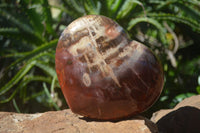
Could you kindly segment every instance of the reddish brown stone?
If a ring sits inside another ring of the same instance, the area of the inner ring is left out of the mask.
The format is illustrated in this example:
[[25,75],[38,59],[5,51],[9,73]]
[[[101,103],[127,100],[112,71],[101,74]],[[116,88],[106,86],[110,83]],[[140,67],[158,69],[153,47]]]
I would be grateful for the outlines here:
[[94,15],[90,15],[78,19],[71,23],[63,32],[58,43],[56,51],[56,70],[61,87],[68,104],[73,112],[90,118],[108,120],[118,119],[137,114],[144,111],[152,105],[161,93],[163,85],[163,73],[162,68],[159,62],[152,52],[145,46],[135,41],[130,41],[124,31],[117,23],[106,17]]

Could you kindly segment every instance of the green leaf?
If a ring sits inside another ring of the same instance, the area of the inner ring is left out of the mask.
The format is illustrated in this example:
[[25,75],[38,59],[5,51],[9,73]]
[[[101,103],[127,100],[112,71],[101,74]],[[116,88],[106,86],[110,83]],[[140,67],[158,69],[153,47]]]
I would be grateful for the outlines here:
[[200,93],[200,85],[196,87],[196,90],[199,95]]
[[140,1],[136,0],[126,0],[123,4],[119,11],[117,15],[117,19],[119,19],[123,18],[129,14],[137,5],[142,5],[142,3]]
[[157,7],[157,8],[155,9],[160,10],[166,7],[169,7],[169,5],[173,5],[174,3],[183,2],[184,4],[189,3],[191,5],[200,6],[200,2],[196,0],[180,0],[182,1],[178,0],[168,0],[164,1],[157,1],[158,6]]
[[24,66],[11,80],[5,85],[0,89],[0,95],[2,95],[8,91],[22,79],[28,72],[36,63],[36,61],[31,61],[33,62],[26,63],[28,64]]
[[196,95],[197,94],[191,93],[184,93],[177,95],[174,100],[178,101],[179,102],[180,102],[186,98]]
[[57,75],[55,75],[52,80],[51,85],[51,92],[54,92],[55,84],[56,78],[57,80]]
[[65,6],[68,11],[66,12],[70,13],[71,16],[75,16],[78,17],[83,15],[84,13],[85,15],[85,11],[83,7],[83,3],[81,3],[82,1],[68,0],[63,0],[63,2]]
[[35,99],[37,97],[45,94],[44,90],[41,91],[36,93],[33,93],[32,95],[25,98],[24,101],[29,101],[27,100]]
[[0,35],[1,35],[13,38],[21,38],[22,40],[22,35],[21,37],[19,30],[16,28],[0,28]]
[[53,8],[55,8],[60,10],[60,11],[65,13],[69,15],[73,18],[77,18],[81,16],[83,14],[80,14],[77,12],[73,10],[71,10],[67,8],[60,5],[60,6],[53,5],[49,5]]
[[45,26],[48,33],[52,35],[56,36],[56,35],[52,27],[53,27],[52,15],[51,14],[50,7],[48,1],[49,0],[42,0],[43,13],[45,20],[44,18],[45,22]]
[[117,1],[115,0],[107,0],[106,2],[108,6],[109,7],[110,7]]
[[56,75],[55,68],[50,67],[48,63],[45,63],[41,61],[37,61],[36,66],[43,70],[44,71],[49,75],[53,77]]
[[39,7],[40,9],[40,5],[35,5],[34,7],[30,7],[29,4],[29,2],[27,1],[20,1],[21,6],[22,10],[26,13],[27,16],[29,21],[33,28],[35,33],[38,35],[42,35],[44,31],[44,27],[42,23],[43,23],[43,21],[41,17],[42,17],[41,14],[36,11]]
[[15,18],[14,14],[10,13],[7,11],[3,9],[0,9],[0,15],[6,18],[11,23],[17,27],[15,28],[19,28],[19,30],[22,34],[23,32],[23,35],[27,37],[29,36],[29,39],[32,39],[32,41],[35,40],[35,42],[40,43],[44,42],[44,39],[40,36],[39,36],[36,34],[35,33],[32,28],[28,25],[22,22],[17,18]]
[[[16,92],[20,92],[18,91],[23,88],[29,84],[29,83],[33,81],[44,82],[51,83],[51,81],[49,77],[39,76],[35,75],[35,76],[32,75],[31,77],[30,75],[23,78],[23,79],[14,91],[10,96],[9,98],[5,99],[0,101],[0,103],[4,103],[8,102],[14,98],[14,96],[18,93]],[[30,99],[30,96],[29,98],[25,98],[25,102],[27,99]]]
[[115,1],[111,3],[110,1],[108,9],[109,9],[108,15],[109,13],[110,15],[109,16],[113,17],[113,16],[117,14],[117,12],[122,4],[123,1],[121,0],[115,0]]
[[198,85],[200,85],[200,74],[198,77]]
[[130,31],[136,24],[143,22],[149,23],[153,25],[158,29],[160,33],[160,37],[163,43],[166,44],[165,32],[163,27],[159,22],[154,19],[145,17],[139,17],[141,18],[136,18],[131,20],[128,24],[128,28],[126,28]]
[[53,40],[50,42],[44,44],[36,48],[35,50],[28,52],[20,53],[24,55],[23,57],[17,60],[10,65],[7,69],[7,70],[11,68],[17,64],[25,60],[27,60],[34,57],[35,56],[36,56],[41,53],[50,49],[51,48],[55,48],[57,43],[58,39],[54,39],[56,40]]
[[22,113],[21,112],[14,98],[13,100],[13,104],[15,108],[18,113]]
[[192,28],[194,29],[192,30],[199,32],[200,34],[200,26],[198,22],[192,19],[187,17],[179,16],[171,14],[159,13],[160,14],[156,13],[151,13],[150,15],[150,13],[147,15],[158,20],[166,20],[175,22],[180,23],[186,24],[187,25],[191,27]]
[[45,83],[43,83],[43,87],[46,94],[50,101],[50,104],[51,102],[56,110],[60,110],[60,109],[57,105],[52,98],[50,93]]
[[34,44],[37,44],[42,43],[40,40],[36,41],[35,39],[37,38],[32,37],[28,37],[30,36],[29,34],[25,34],[21,32],[18,28],[0,28],[0,35],[4,35],[2,36],[7,37],[10,39],[19,40],[23,42]]
[[96,15],[100,14],[101,3],[99,1],[95,2],[92,0],[87,0],[84,2],[84,6],[88,13],[91,14],[96,14]]
[[181,14],[183,14],[185,16],[200,22],[200,11],[199,13],[200,9],[199,11],[194,8],[193,6],[185,4],[186,3],[179,2],[177,3],[175,3],[175,7],[176,5],[179,9]]
[[33,29],[28,25],[23,23],[12,15],[12,13],[10,13],[7,11],[3,9],[0,9],[0,15],[4,17],[8,20],[11,21],[11,22],[22,30],[27,32],[28,33],[33,33]]

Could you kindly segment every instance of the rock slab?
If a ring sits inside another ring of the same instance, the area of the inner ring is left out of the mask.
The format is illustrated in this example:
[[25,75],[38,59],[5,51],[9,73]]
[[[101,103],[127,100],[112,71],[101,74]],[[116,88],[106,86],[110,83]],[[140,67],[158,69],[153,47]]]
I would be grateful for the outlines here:
[[158,129],[160,133],[200,133],[200,95],[196,95],[198,96],[193,96],[189,98],[187,98],[175,106],[174,109],[170,109],[162,110],[159,111],[154,113],[151,119],[151,120],[157,124]]
[[115,122],[105,121],[94,121],[80,116],[73,113],[68,109],[66,110],[58,111],[54,111],[42,113],[34,114],[22,114],[6,112],[0,112],[0,133],[157,133],[158,131],[156,125],[148,119],[141,116],[137,116],[131,119],[124,120]]

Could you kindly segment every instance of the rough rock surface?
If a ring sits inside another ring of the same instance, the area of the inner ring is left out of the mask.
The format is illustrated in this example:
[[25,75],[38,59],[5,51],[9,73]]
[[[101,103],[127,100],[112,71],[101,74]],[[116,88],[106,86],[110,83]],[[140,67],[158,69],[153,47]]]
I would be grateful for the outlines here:
[[116,122],[104,121],[95,121],[87,119],[78,115],[74,114],[68,109],[69,110],[47,112],[35,114],[23,114],[4,112],[0,112],[0,133],[133,133],[131,132],[138,133],[157,133],[157,128],[155,124],[149,120],[141,116],[137,116],[131,119],[124,120]]
[[162,110],[159,111],[154,113],[151,119],[151,120],[157,124],[159,132],[164,133],[200,133],[200,95],[196,95],[198,96],[193,96],[189,98],[184,99],[183,101],[176,105],[174,109],[170,109]]

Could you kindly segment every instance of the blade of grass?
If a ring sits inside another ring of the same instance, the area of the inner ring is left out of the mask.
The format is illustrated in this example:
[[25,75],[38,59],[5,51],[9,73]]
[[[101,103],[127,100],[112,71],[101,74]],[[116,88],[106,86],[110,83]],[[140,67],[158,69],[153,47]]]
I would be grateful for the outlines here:
[[36,61],[35,60],[29,63],[26,63],[28,64],[24,66],[11,80],[5,85],[0,89],[0,95],[2,95],[8,91],[21,80],[24,76],[25,75],[26,75],[31,68],[36,64]]
[[[50,78],[45,77],[41,76],[29,76],[25,77],[25,78],[18,86],[10,96],[10,97],[4,100],[1,100],[0,103],[4,103],[8,102],[13,99],[15,95],[16,95],[18,91],[26,86],[28,86],[26,85],[33,81],[44,82],[51,83],[51,82]],[[29,99],[31,98],[26,98],[26,100]]]
[[25,36],[28,36],[29,34],[30,39],[34,39],[39,43],[45,42],[43,38],[42,37],[37,35],[30,26],[24,23],[19,20],[11,13],[5,10],[1,9],[0,8],[0,12],[1,16],[5,18],[18,28],[20,28],[18,29],[22,32],[20,33],[24,33]]
[[136,24],[143,22],[149,23],[153,25],[159,30],[160,34],[159,33],[162,42],[163,42],[165,45],[167,41],[166,41],[164,29],[160,23],[154,19],[145,17],[139,17],[141,18],[136,18],[131,20],[128,25],[128,28],[126,28],[130,31]]
[[193,30],[199,33],[200,33],[200,26],[198,22],[193,19],[187,17],[175,15],[173,14],[159,13],[160,14],[156,13],[152,13],[150,14],[149,12],[148,16],[149,16],[156,19],[157,20],[166,20],[175,22],[180,23],[182,23],[191,27],[192,29],[193,27]]
[[84,2],[84,6],[88,13],[91,14],[99,14],[100,12],[101,4],[98,0],[96,3],[92,0],[86,0],[86,2]]
[[123,18],[129,14],[137,5],[142,5],[142,3],[140,1],[136,0],[126,0],[120,9],[117,15],[117,19],[119,19]]
[[41,61],[38,61],[36,64],[36,66],[43,70],[44,71],[49,75],[53,77],[56,75],[55,68],[50,67],[49,64]]
[[122,4],[120,4],[124,1],[120,0],[115,0],[110,6],[109,8],[108,6],[109,12],[110,15],[108,15],[113,17],[113,15],[116,15],[117,11],[118,9],[119,11],[119,9]]
[[44,90],[41,91],[37,93],[32,94],[32,95],[25,98],[24,100],[25,102],[31,99],[34,99],[39,96],[45,94]]
[[45,83],[43,83],[43,87],[46,94],[50,101],[53,105],[56,110],[60,110],[60,109],[57,105],[53,100],[50,93],[49,92],[47,87]]
[[13,104],[15,108],[18,113],[22,113],[21,112],[14,98],[13,100]]
[[11,65],[7,67],[6,71],[7,71],[14,66],[19,63],[25,60],[27,60],[34,57],[35,56],[36,56],[42,52],[49,50],[51,48],[57,47],[56,46],[58,39],[54,39],[56,40],[53,40],[38,47],[34,50],[29,52],[25,52],[22,54],[26,55],[12,63]]
[[42,6],[43,12],[45,23],[46,29],[49,34],[56,36],[56,35],[52,27],[53,23],[52,16],[50,9],[50,6],[48,0],[42,0]]
[[52,80],[51,85],[51,94],[54,94],[55,81],[57,78],[57,76],[55,75]]

